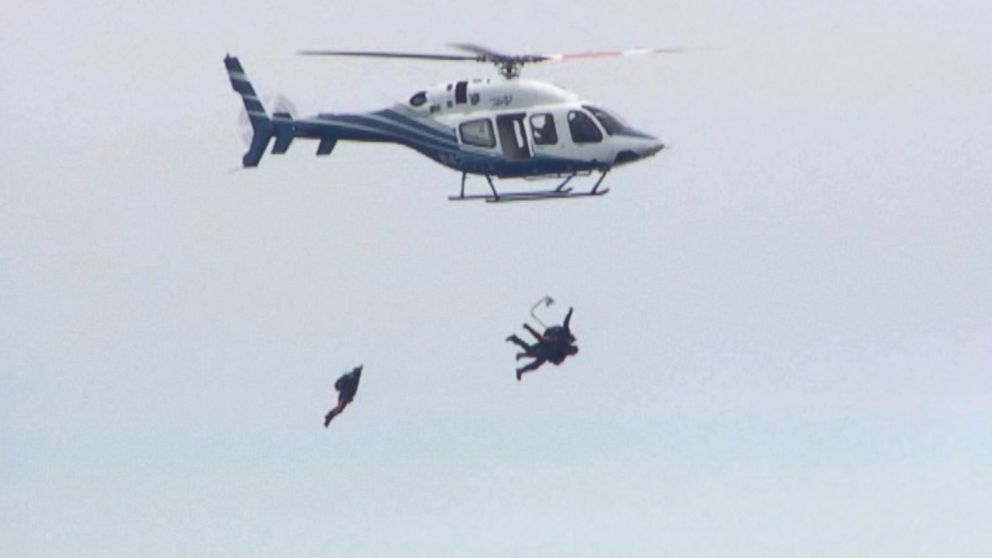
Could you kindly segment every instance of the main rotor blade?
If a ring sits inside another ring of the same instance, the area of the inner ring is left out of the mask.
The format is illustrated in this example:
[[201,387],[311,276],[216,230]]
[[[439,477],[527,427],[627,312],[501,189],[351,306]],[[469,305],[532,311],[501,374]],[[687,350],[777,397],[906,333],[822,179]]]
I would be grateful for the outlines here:
[[680,48],[662,48],[660,49],[633,49],[614,51],[592,51],[576,53],[567,53],[540,55],[544,60],[553,61],[562,61],[587,58],[596,58],[639,55],[656,54],[681,53],[684,50]]
[[533,55],[529,54],[521,55],[512,55],[498,52],[483,46],[470,43],[449,43],[448,46],[474,53],[488,61],[493,62],[507,62],[524,63],[544,61],[547,58],[543,55]]
[[485,57],[490,60],[497,60],[514,58],[514,56],[508,55],[494,51],[488,48],[479,45],[468,43],[449,43],[448,46],[476,54],[476,55]]
[[297,54],[312,56],[341,56],[364,57],[387,58],[417,59],[430,60],[453,61],[473,61],[477,60],[477,56],[437,54],[399,52],[365,51],[311,50],[300,50]]
[[643,49],[636,49],[612,51],[593,51],[574,53],[511,55],[495,51],[486,47],[470,43],[452,43],[447,45],[473,54],[467,55],[379,51],[327,50],[300,50],[297,54],[313,56],[339,56],[385,58],[412,59],[442,61],[470,61],[495,63],[506,78],[513,78],[519,74],[519,68],[525,64],[547,61],[562,61],[589,58],[596,58],[682,52],[681,48]]

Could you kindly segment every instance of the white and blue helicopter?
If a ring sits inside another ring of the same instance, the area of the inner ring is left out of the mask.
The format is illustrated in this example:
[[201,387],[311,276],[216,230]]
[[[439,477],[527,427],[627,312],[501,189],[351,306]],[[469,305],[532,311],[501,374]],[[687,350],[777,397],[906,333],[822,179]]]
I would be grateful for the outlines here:
[[[495,64],[504,79],[470,79],[439,84],[413,93],[407,102],[364,114],[323,113],[299,119],[287,111],[278,111],[269,116],[236,57],[226,56],[225,65],[233,88],[242,98],[252,129],[251,145],[241,161],[244,167],[256,167],[273,138],[272,154],[284,154],[295,137],[318,140],[316,155],[329,155],[339,140],[397,143],[411,148],[462,174],[460,193],[449,200],[517,201],[600,196],[610,191],[599,187],[610,169],[652,156],[665,147],[657,138],[633,128],[611,112],[588,103],[575,94],[545,82],[518,79],[521,66],[534,63],[596,57],[676,52],[680,49],[655,49],[540,55],[507,55],[473,44],[450,45],[471,54],[432,54],[397,52],[316,50],[299,52],[304,55],[376,57],[450,61],[473,61]],[[499,194],[491,178],[556,178],[562,181],[552,189]],[[469,173],[486,177],[491,193],[466,196],[464,183]],[[598,179],[589,191],[574,192],[568,185],[574,177],[589,175],[598,171]]]

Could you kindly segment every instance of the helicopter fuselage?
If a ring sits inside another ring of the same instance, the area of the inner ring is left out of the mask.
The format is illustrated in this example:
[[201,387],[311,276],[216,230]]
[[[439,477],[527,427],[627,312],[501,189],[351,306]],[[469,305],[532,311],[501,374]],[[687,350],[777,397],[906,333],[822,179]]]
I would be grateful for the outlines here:
[[577,95],[549,83],[526,80],[482,80],[477,79],[440,84],[413,94],[407,103],[374,112],[349,114],[323,113],[292,122],[294,137],[317,139],[326,147],[339,140],[389,142],[405,145],[448,167],[467,173],[507,178],[565,174],[606,169],[652,155],[664,147],[656,138],[630,127],[608,112],[582,101]]
[[[654,155],[665,146],[657,139],[631,127],[607,111],[587,103],[573,93],[546,82],[513,79],[495,80],[465,80],[441,84],[416,92],[406,101],[385,109],[363,113],[322,113],[298,119],[288,112],[278,110],[269,116],[236,57],[226,56],[225,63],[232,87],[241,97],[253,131],[249,148],[241,160],[244,167],[256,167],[272,142],[272,154],[284,154],[295,138],[318,140],[317,155],[329,155],[339,141],[390,142],[407,146],[446,166],[462,172],[461,194],[448,199],[485,199],[489,201],[508,201],[604,195],[609,189],[598,190],[609,169]],[[564,177],[564,181],[554,189],[500,195],[491,181],[493,176],[503,178]],[[567,185],[573,177],[599,170],[600,178],[588,193],[573,192]],[[465,179],[468,174],[484,175],[493,195],[465,195]]]

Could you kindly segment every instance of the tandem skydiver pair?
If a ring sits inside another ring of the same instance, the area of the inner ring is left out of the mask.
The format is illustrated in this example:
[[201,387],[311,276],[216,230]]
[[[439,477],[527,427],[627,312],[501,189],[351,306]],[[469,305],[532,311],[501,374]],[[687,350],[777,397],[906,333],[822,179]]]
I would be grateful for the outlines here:
[[546,362],[550,362],[557,366],[561,364],[567,357],[577,355],[579,348],[573,344],[576,340],[570,329],[570,320],[574,309],[569,308],[562,325],[547,327],[542,335],[528,324],[524,322],[523,327],[536,339],[535,343],[529,344],[515,334],[508,336],[505,341],[515,343],[524,350],[516,355],[517,360],[524,358],[532,358],[531,362],[516,370],[516,377],[519,382],[524,374],[534,371]]

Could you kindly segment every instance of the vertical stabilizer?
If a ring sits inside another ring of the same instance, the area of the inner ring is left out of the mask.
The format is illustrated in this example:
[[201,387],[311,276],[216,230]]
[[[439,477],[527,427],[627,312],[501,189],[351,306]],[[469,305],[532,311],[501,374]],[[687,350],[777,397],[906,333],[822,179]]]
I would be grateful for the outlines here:
[[248,152],[243,157],[242,163],[244,167],[253,167],[257,166],[269,143],[274,134],[274,127],[237,58],[227,55],[224,60],[233,90],[241,96],[253,130],[253,135]]

